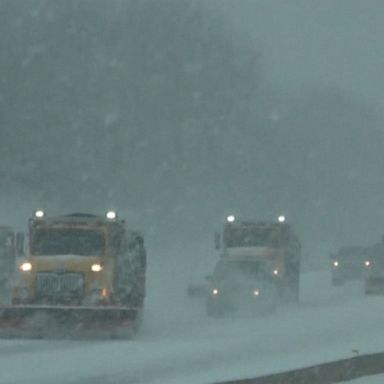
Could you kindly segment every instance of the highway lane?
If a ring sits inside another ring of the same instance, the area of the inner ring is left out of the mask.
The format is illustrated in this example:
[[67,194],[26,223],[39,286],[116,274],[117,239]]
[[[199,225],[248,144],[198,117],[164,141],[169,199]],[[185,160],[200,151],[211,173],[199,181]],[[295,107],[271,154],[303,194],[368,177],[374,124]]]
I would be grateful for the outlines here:
[[0,383],[34,383],[42,384],[54,382],[66,384],[111,383],[207,383],[243,377],[250,377],[352,356],[357,353],[365,353],[384,350],[384,341],[380,337],[384,316],[382,297],[365,297],[362,292],[362,285],[357,283],[338,288],[330,288],[328,272],[306,273],[302,280],[302,303],[299,308],[281,308],[276,314],[257,318],[237,317],[218,319],[206,318],[201,302],[188,300],[182,291],[169,282],[160,282],[166,292],[168,283],[171,292],[166,299],[160,299],[161,291],[149,297],[144,326],[137,339],[130,341],[9,340],[2,340],[0,346]]

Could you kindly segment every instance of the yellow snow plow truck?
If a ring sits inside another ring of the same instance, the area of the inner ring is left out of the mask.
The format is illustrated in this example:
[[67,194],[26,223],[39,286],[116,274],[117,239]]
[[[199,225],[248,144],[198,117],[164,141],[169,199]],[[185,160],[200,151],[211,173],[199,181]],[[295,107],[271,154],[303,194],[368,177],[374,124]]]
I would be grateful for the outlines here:
[[222,233],[215,236],[216,249],[220,251],[220,259],[216,265],[213,275],[208,277],[210,284],[207,299],[207,315],[213,315],[222,314],[227,312],[252,309],[272,311],[278,303],[299,303],[300,252],[301,248],[299,241],[292,228],[286,221],[284,216],[280,216],[277,222],[239,221],[232,215],[227,217]]
[[114,211],[110,211],[104,216],[97,216],[89,214],[72,214],[55,217],[46,217],[43,211],[36,211],[29,221],[29,240],[25,256],[19,260],[13,283],[11,305],[0,307],[0,329],[13,334],[39,336],[67,337],[84,335],[121,337],[131,335],[138,325],[143,308],[145,293],[146,254],[142,235],[136,231],[126,229],[124,221],[118,218]]

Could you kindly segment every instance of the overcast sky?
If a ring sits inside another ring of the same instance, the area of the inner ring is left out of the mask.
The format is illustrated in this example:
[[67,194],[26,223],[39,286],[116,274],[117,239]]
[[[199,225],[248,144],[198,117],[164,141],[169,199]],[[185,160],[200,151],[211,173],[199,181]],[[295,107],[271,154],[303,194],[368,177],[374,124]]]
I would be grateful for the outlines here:
[[379,103],[384,104],[384,78],[383,74],[384,54],[383,40],[384,36],[384,1],[378,0],[219,0],[239,24],[249,31],[256,46],[262,54],[266,77],[274,82],[300,85],[309,81],[326,85],[337,84],[348,90],[349,89],[365,97],[376,99]]
[[[376,116],[376,105],[383,109],[383,27],[384,0],[201,0],[204,5],[226,13],[233,41],[228,42],[219,17],[216,26],[208,11],[201,22],[188,14],[190,0],[167,2],[148,1],[149,11],[133,1],[116,1],[106,8],[103,0],[89,2],[36,0],[15,2],[1,1],[3,55],[2,60],[2,129],[0,170],[4,174],[4,207],[12,215],[13,207],[25,202],[25,217],[36,206],[52,212],[98,211],[109,205],[126,211],[138,227],[151,230],[163,245],[176,238],[199,239],[207,233],[210,250],[213,227],[228,213],[269,218],[283,211],[295,222],[304,243],[328,243],[372,242],[381,237],[384,226],[384,183],[382,178],[384,137],[382,116]],[[247,44],[232,49],[241,37],[231,29],[232,23],[247,32],[261,58],[260,64]],[[15,204],[9,204],[8,195],[15,197]],[[196,66],[198,72],[182,69]]]

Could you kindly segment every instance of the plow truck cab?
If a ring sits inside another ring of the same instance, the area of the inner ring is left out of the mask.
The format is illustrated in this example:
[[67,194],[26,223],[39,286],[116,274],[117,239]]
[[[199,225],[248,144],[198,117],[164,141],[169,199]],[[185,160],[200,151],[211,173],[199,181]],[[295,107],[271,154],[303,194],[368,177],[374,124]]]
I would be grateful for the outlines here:
[[277,222],[239,221],[233,216],[228,216],[221,234],[216,234],[215,238],[216,248],[220,253],[220,259],[212,276],[209,277],[210,286],[207,298],[207,314],[212,314],[242,307],[252,306],[264,308],[271,310],[280,302],[299,302],[300,254],[300,243],[290,225],[286,223],[285,217],[280,216]]

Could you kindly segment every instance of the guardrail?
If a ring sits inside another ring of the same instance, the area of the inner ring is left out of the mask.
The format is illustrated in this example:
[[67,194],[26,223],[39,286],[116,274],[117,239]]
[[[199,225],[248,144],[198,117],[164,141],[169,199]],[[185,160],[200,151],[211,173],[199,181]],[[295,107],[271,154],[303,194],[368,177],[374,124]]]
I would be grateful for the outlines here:
[[366,376],[384,373],[384,352],[357,356],[354,357],[293,370],[285,372],[267,375],[255,378],[251,378],[236,380],[221,382],[216,384],[328,384],[344,382]]

